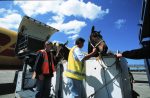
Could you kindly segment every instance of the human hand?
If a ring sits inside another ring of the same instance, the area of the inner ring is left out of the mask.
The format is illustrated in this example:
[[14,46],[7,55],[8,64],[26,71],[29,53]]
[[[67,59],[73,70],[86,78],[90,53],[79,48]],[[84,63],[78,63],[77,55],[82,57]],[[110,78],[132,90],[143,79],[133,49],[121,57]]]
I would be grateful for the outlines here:
[[36,74],[35,70],[32,75],[32,79],[35,79],[36,75]]
[[92,52],[94,53],[98,50],[96,48],[93,48]]
[[133,80],[133,84],[134,83],[137,81]]
[[121,53],[117,53],[116,56],[117,57],[119,58],[123,56],[122,55]]

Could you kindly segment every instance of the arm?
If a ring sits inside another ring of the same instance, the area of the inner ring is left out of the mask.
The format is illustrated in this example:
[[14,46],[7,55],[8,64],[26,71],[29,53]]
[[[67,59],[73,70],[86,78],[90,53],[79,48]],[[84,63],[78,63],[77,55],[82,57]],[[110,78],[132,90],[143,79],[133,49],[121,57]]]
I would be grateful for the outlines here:
[[82,60],[83,61],[88,59],[93,56],[96,52],[96,48],[93,48],[93,51],[85,56]]
[[77,59],[82,62],[83,61],[88,59],[94,55],[96,51],[96,48],[94,48],[92,52],[86,55],[78,48],[77,47],[74,51],[75,60],[76,59]]
[[34,67],[33,66],[33,70],[37,73],[35,74],[39,74],[38,75],[42,73],[41,67],[42,67],[43,62],[44,58],[43,60],[43,54],[40,52],[38,52],[37,56]]
[[121,55],[121,53],[115,55],[118,57],[124,57],[132,59],[139,59],[150,58],[150,51],[149,53],[150,47],[149,46],[141,48],[128,51],[124,51]]

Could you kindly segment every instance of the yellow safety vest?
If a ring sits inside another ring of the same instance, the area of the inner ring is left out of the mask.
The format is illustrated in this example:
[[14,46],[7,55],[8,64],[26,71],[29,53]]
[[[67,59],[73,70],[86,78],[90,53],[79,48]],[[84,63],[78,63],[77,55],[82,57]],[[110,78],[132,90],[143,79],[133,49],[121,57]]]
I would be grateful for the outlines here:
[[68,62],[67,69],[64,73],[65,76],[68,77],[79,80],[83,80],[85,77],[85,67],[83,66],[81,61],[77,60],[76,61],[73,55],[73,53],[74,49],[78,46],[74,46],[70,51],[69,53]]

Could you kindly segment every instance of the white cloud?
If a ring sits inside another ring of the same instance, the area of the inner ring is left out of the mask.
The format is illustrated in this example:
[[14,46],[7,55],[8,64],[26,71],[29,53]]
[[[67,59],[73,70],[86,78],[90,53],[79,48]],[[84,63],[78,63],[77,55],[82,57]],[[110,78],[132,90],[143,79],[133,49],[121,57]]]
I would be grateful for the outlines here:
[[[82,28],[86,26],[86,23],[82,21],[74,20],[72,21],[70,21],[67,23],[62,24],[61,28],[60,26],[61,30],[63,30],[66,34],[75,34],[73,32],[71,33],[71,31],[76,31],[74,32],[79,33],[81,29]],[[68,33],[69,31],[70,33]]]
[[61,4],[59,9],[62,9],[58,11],[60,12],[58,13],[60,13],[67,16],[71,16],[71,15],[75,16],[84,17],[82,18],[93,20],[97,18],[101,18],[105,15],[103,14],[107,14],[109,13],[109,9],[103,10],[102,11],[101,6],[98,6],[93,3],[90,2],[86,3],[82,2],[84,1],[74,0],[69,0],[65,2],[64,2]]
[[74,35],[67,37],[71,39],[74,40],[80,35],[76,34]]
[[6,9],[2,8],[0,9],[0,13],[4,13]]
[[72,39],[78,36],[82,28],[86,26],[86,23],[82,20],[83,21],[77,20],[70,20],[66,22],[65,19],[67,17],[71,16],[75,18],[78,17],[85,19],[93,20],[97,18],[102,19],[103,19],[104,16],[109,13],[109,9],[102,9],[102,7],[90,2],[90,1],[86,3],[81,0],[54,0],[50,1],[14,1],[14,4],[20,7],[25,14],[29,16],[33,16],[45,14],[50,13],[55,16],[51,16],[49,20],[49,22],[47,22],[47,24],[53,26],[58,29],[62,32],[63,32],[69,36],[71,35],[73,36],[68,38],[72,38]]
[[74,37],[68,37],[74,39],[79,36],[79,32],[80,32],[82,28],[86,26],[86,23],[84,21],[72,20],[74,21],[70,21],[67,23],[61,23],[63,22],[55,23],[47,23],[47,24],[52,26],[60,30],[60,32],[63,32],[68,35],[72,35]]
[[3,8],[1,10],[0,8],[0,13],[3,13],[2,17],[0,17],[0,26],[8,29],[17,29],[21,20],[21,15],[16,12],[18,11],[14,10],[8,10],[10,9],[7,10]]
[[[63,23],[64,21],[64,16],[60,15],[56,15],[58,16],[53,16],[52,18],[54,22],[59,23]],[[50,19],[50,21],[51,21],[51,20]]]
[[93,20],[97,18],[101,18],[105,15],[109,13],[109,9],[103,10],[102,10],[101,6],[98,6],[93,3],[90,2],[86,3],[85,3],[81,0],[69,0],[65,1],[61,0],[55,0],[57,1],[51,0],[53,1],[14,1],[14,4],[20,6],[24,13],[28,15],[29,16],[33,16],[41,14],[45,14],[49,12],[50,12],[57,15],[66,16],[73,16],[77,17],[75,16],[81,17],[87,19]]
[[125,24],[126,20],[124,19],[117,19],[119,20],[115,21],[115,26],[118,30],[119,29]]
[[58,9],[59,4],[63,1],[59,0],[56,0],[58,1],[51,0],[53,1],[14,1],[14,4],[19,6],[23,11],[26,15],[31,16],[33,16],[41,14],[45,14],[49,12],[55,13],[59,12],[57,11]]
[[15,13],[19,12],[17,10],[13,10],[2,8],[0,8],[0,14],[3,15]]

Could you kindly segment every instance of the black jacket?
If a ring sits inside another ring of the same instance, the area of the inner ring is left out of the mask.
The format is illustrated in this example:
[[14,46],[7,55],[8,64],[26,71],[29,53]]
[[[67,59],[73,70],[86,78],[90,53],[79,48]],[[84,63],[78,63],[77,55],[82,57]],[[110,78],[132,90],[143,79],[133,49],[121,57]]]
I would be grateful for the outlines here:
[[141,48],[128,51],[124,51],[122,54],[122,56],[127,58],[134,59],[147,59],[145,58],[149,59],[150,57],[150,46],[146,46]]

